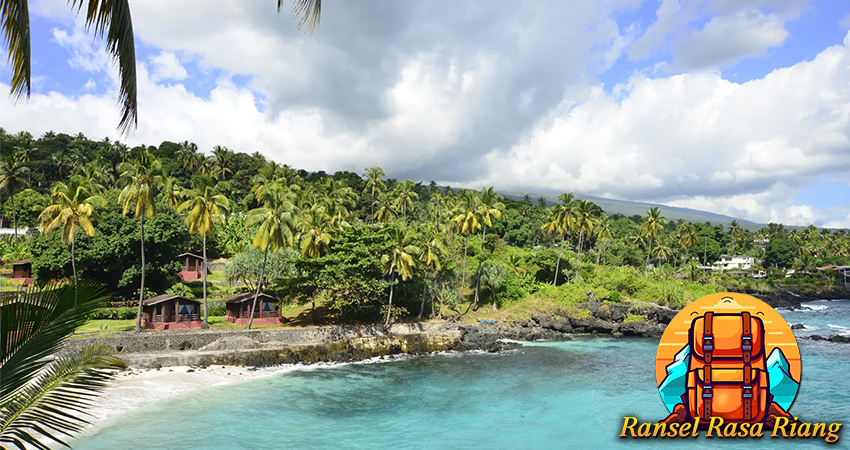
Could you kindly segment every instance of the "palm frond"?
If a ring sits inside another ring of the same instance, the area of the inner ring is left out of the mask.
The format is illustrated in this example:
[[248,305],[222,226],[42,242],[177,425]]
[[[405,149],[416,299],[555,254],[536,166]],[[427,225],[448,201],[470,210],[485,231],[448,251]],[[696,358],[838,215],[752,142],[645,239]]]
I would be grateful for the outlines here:
[[[321,13],[321,0],[293,0],[293,17],[298,23],[299,29],[304,30],[308,35],[312,36],[314,30],[319,26]],[[283,0],[278,0],[278,12],[282,9]]]
[[87,29],[94,28],[95,33],[106,38],[107,50],[118,63],[120,75],[119,103],[121,104],[121,118],[118,129],[125,134],[138,125],[137,86],[135,50],[132,21],[128,0],[73,0],[69,0],[73,7],[80,11],[87,1],[86,24]]
[[114,371],[125,367],[124,362],[112,356],[110,350],[102,346],[91,346],[74,355],[57,358],[39,372],[37,376],[14,391],[0,398],[0,443],[5,442],[13,444],[21,448],[30,448],[23,444],[42,449],[49,448],[38,439],[46,438],[66,446],[60,435],[69,436],[80,431],[89,423],[86,419],[87,413],[85,409],[95,397],[98,391],[104,388],[114,375]]
[[0,12],[3,22],[4,40],[8,46],[8,61],[12,69],[11,92],[12,96],[19,98],[25,95],[29,98],[31,91],[31,44],[28,5],[28,0],[1,0],[0,5]]
[[49,356],[58,351],[65,339],[78,327],[86,322],[91,313],[105,302],[102,287],[94,283],[84,282],[76,284],[68,282],[60,285],[39,290],[32,288],[20,293],[8,294],[0,299],[0,340],[0,377],[3,381],[0,387],[0,398],[4,398],[10,393],[20,388],[49,362]]

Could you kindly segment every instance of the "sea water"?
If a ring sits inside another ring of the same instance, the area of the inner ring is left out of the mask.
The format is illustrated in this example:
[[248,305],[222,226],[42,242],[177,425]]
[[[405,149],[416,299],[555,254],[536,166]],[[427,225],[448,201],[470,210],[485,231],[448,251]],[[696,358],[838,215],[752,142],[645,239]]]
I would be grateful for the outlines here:
[[[781,439],[765,436],[760,439],[619,439],[624,415],[655,422],[668,414],[655,386],[654,361],[658,340],[648,339],[585,338],[559,343],[531,343],[513,351],[498,354],[462,353],[399,358],[391,362],[308,368],[229,385],[203,389],[134,410],[99,425],[73,447],[83,450],[110,449],[485,449],[730,448],[827,448],[822,439]],[[803,364],[802,384],[790,412],[806,422],[850,423],[850,391],[844,384],[850,369],[850,345],[799,340]],[[850,327],[850,302],[816,302],[810,312],[783,312],[789,322],[815,327],[831,325]],[[843,429],[838,446],[843,448],[850,437]]]

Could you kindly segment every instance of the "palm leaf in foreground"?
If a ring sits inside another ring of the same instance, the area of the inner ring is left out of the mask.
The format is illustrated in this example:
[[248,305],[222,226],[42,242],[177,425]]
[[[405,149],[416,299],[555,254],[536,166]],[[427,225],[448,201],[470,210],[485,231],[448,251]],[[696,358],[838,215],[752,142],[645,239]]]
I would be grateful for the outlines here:
[[0,369],[0,446],[7,444],[20,448],[50,448],[41,441],[48,440],[66,445],[62,438],[80,431],[88,423],[86,409],[98,392],[112,379],[115,370],[124,368],[124,363],[111,355],[105,347],[93,346],[71,355],[56,356],[66,338],[89,317],[104,301],[102,287],[86,282],[77,285],[68,283],[39,290],[33,289],[3,297],[0,306]]

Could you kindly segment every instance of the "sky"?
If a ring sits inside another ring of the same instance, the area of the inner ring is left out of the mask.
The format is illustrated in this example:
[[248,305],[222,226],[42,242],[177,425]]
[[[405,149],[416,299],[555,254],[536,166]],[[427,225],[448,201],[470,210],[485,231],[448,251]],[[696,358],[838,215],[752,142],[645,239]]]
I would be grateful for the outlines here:
[[[503,192],[563,193],[567,192],[688,207],[763,222],[850,228],[850,2],[843,0],[486,0],[324,0],[320,26],[311,37],[300,31],[286,8],[278,15],[274,0],[130,0],[137,48],[139,127],[125,137],[118,132],[119,113],[115,65],[64,0],[31,0],[33,91],[28,101],[0,95],[0,125],[8,131],[83,133],[94,140],[108,137],[133,145],[190,140],[208,154],[215,144],[250,153],[257,151],[276,161],[312,171],[362,170],[379,165],[392,177],[477,189],[490,185]],[[9,92],[9,66],[0,65],[0,91]]]

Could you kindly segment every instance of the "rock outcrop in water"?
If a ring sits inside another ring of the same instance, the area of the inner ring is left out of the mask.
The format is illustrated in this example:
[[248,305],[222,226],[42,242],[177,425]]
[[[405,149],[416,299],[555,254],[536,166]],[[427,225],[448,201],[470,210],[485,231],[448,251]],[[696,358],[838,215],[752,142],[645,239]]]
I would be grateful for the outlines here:
[[805,339],[809,339],[815,341],[824,341],[847,344],[850,343],[850,337],[840,335],[828,336],[826,337],[818,335],[812,335],[807,337],[802,337]]

